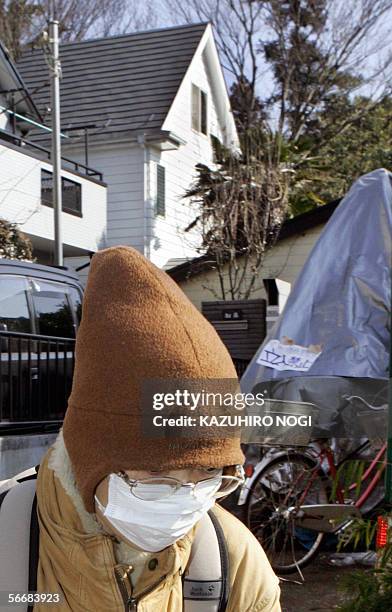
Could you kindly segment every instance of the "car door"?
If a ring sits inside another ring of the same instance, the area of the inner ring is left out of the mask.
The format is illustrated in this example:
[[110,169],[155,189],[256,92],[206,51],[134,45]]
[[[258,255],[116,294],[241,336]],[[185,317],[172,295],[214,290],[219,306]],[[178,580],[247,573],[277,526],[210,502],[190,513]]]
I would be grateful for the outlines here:
[[30,296],[36,332],[41,337],[37,340],[36,361],[37,374],[34,392],[34,417],[39,420],[62,420],[66,409],[67,401],[71,388],[74,363],[74,349],[77,325],[77,320],[74,310],[69,284],[34,277],[30,277],[31,288]]

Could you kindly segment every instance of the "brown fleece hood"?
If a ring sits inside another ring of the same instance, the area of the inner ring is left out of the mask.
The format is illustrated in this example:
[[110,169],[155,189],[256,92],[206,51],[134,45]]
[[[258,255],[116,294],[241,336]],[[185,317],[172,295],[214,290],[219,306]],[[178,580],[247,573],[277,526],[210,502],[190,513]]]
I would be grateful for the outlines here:
[[143,436],[141,429],[141,382],[152,379],[237,379],[236,373],[229,354],[213,328],[193,305],[170,277],[129,246],[116,246],[97,252],[92,259],[84,298],[82,319],[76,341],[76,359],[73,383],[63,427],[64,440],[72,463],[77,484],[87,510],[94,512],[93,496],[96,486],[107,474],[121,470],[168,470],[199,466],[217,467],[242,463],[243,459],[238,438],[217,436],[189,437],[174,440],[162,438],[150,440]]

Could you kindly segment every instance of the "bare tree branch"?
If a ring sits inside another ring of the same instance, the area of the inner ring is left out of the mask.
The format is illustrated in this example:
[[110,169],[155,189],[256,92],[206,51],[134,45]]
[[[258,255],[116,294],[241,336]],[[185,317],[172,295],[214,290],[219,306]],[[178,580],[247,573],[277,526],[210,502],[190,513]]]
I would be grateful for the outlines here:
[[[56,17],[60,23],[60,37],[63,42],[116,34],[153,27],[156,23],[156,15],[151,3],[142,3],[138,0],[55,0],[55,9]],[[38,39],[48,20],[51,13],[51,0],[0,0],[0,37],[6,45],[14,59],[18,59],[25,45]]]

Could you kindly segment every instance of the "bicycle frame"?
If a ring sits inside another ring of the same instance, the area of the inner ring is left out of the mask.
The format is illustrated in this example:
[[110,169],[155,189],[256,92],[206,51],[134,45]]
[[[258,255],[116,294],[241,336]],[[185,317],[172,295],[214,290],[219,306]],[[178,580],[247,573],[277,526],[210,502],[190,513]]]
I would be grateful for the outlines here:
[[[387,446],[385,442],[383,445],[362,475],[360,482],[363,483],[374,471],[374,474],[369,484],[353,505],[359,509],[362,507],[374,490],[381,477],[386,466],[386,450]],[[335,464],[333,452],[329,445],[322,447],[317,455],[317,462],[312,471],[312,475],[303,492],[299,502],[299,506],[303,503],[310,488],[317,477],[317,472],[326,459],[328,466],[328,470],[327,474],[334,482],[338,477],[338,469],[344,462],[348,460],[350,456],[346,457],[339,465]],[[336,501],[341,504],[345,503],[344,495],[345,487],[344,489],[339,482],[336,485]],[[359,483],[352,483],[346,488],[350,491],[354,490]],[[377,468],[381,461],[381,470]],[[384,459],[381,460],[384,455]]]
[[340,462],[335,462],[335,454],[328,441],[318,439],[306,448],[296,447],[273,447],[258,464],[251,478],[247,482],[244,489],[251,493],[245,499],[246,522],[254,535],[267,546],[266,550],[279,572],[289,573],[307,565],[315,555],[325,534],[340,534],[357,519],[373,509],[379,503],[381,491],[378,486],[386,465],[386,443],[364,465],[362,460],[357,464],[349,465],[346,473],[341,474],[340,467],[347,462],[358,458],[358,453],[368,446],[369,441],[360,445]]

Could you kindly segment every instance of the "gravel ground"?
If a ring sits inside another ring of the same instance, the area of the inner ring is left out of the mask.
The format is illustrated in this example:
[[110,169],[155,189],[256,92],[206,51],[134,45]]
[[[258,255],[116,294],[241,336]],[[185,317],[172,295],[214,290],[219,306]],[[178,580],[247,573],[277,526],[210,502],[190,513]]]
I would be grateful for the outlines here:
[[[345,596],[339,588],[339,584],[343,575],[357,571],[364,571],[357,567],[336,567],[329,565],[326,556],[320,555],[313,563],[303,570],[305,580],[305,584],[296,584],[292,582],[283,581],[281,584],[282,595],[281,599],[282,607],[282,612],[329,612],[335,610],[338,604],[343,602]],[[283,577],[289,580],[301,581],[300,577],[296,573]]]

